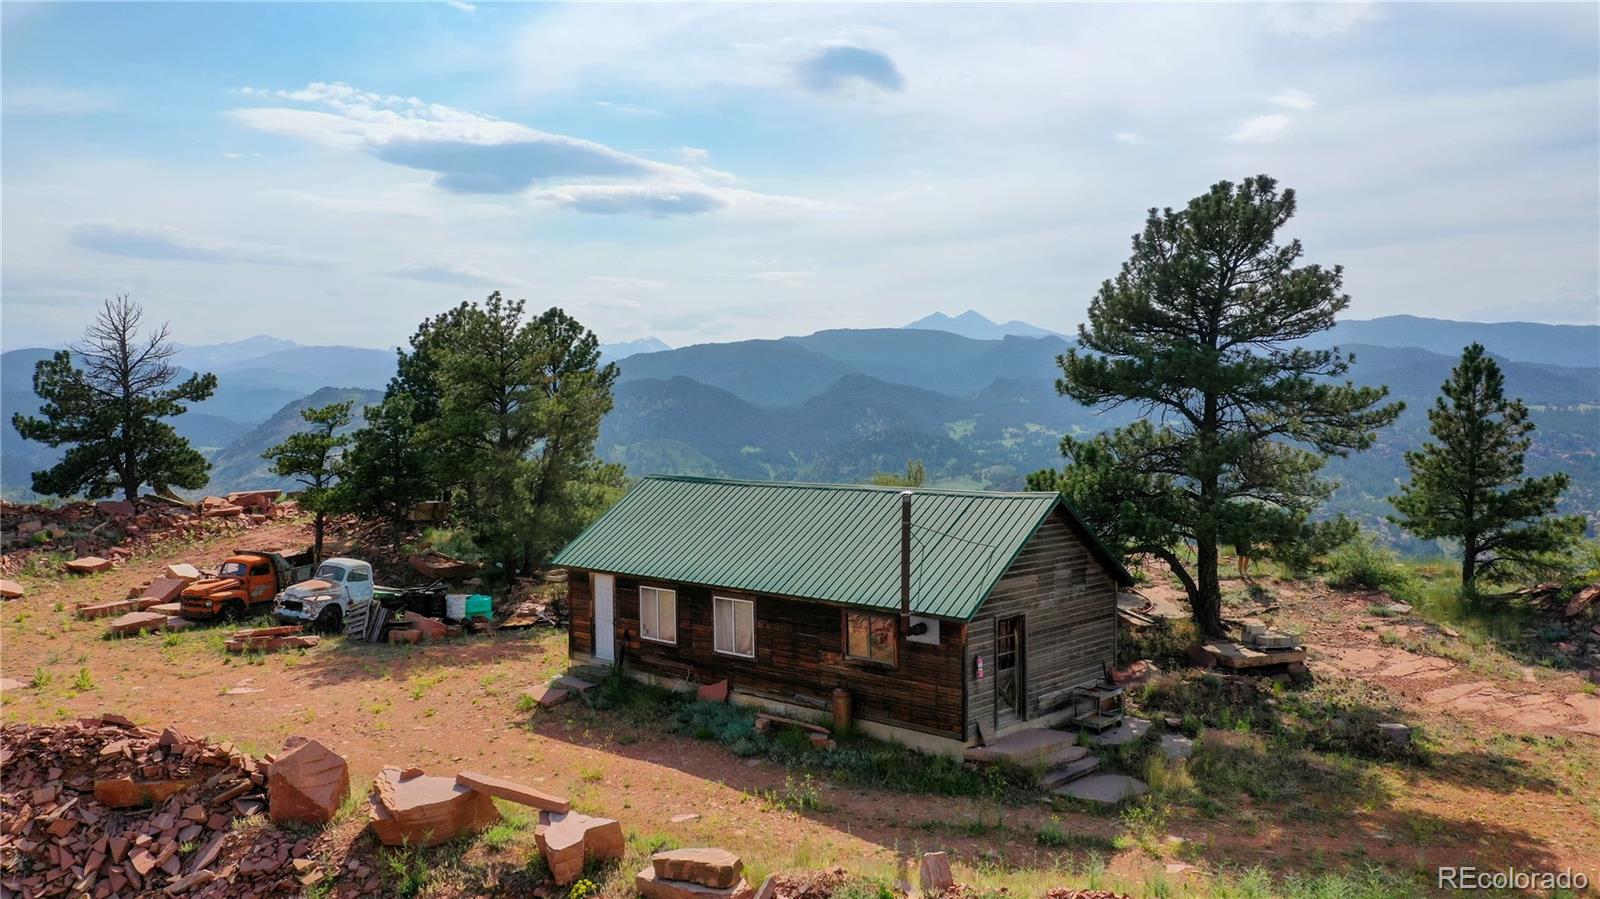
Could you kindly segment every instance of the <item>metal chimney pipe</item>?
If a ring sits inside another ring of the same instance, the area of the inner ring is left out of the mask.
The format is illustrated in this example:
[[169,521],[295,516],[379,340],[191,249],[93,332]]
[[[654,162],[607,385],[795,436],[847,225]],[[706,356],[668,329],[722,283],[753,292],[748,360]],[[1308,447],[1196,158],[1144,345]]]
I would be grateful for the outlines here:
[[911,608],[911,523],[913,490],[906,490],[901,493],[901,570],[900,574],[901,624],[901,637],[909,636]]

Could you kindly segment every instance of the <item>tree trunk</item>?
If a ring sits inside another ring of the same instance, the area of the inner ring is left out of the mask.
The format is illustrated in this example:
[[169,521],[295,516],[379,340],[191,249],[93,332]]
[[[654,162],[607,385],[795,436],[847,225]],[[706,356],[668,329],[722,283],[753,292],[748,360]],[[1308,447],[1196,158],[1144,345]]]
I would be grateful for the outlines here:
[[313,550],[314,564],[320,566],[323,559],[323,550],[326,513],[318,511],[314,518],[314,546]]
[[1218,565],[1218,546],[1215,534],[1204,530],[1197,537],[1196,591],[1191,600],[1194,622],[1205,637],[1226,637],[1220,615],[1220,589]]
[[1476,574],[1476,558],[1478,551],[1476,535],[1468,535],[1464,541],[1461,571],[1462,585],[1463,591],[1473,591]]

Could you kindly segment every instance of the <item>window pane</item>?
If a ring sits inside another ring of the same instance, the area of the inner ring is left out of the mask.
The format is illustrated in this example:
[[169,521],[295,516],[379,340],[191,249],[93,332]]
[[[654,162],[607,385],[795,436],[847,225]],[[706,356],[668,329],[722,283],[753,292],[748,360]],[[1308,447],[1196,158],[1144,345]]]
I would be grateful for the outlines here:
[[894,640],[896,625],[896,620],[881,616],[874,616],[871,625],[871,652],[870,657],[875,661],[894,663],[895,648]]
[[753,655],[753,605],[748,603],[736,603],[735,608],[736,613],[735,622],[735,652],[744,655]]
[[658,628],[661,640],[676,643],[676,596],[675,591],[662,590],[658,592],[657,606],[658,610]]
[[732,625],[729,610],[730,603],[726,599],[718,598],[714,600],[714,621],[715,647],[717,651],[732,652]]
[[847,618],[847,654],[852,657],[865,658],[869,657],[870,629],[870,624],[868,616],[856,613],[848,613]]
[[658,600],[657,593],[654,588],[641,587],[639,591],[640,599],[640,621],[641,635],[646,638],[653,639],[660,639],[657,622],[658,618]]

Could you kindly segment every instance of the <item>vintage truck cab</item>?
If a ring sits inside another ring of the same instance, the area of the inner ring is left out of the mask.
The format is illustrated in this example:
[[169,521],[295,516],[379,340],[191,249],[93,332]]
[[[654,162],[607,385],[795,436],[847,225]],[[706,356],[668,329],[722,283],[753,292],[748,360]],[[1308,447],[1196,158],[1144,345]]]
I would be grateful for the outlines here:
[[219,567],[217,576],[194,581],[184,588],[179,598],[183,617],[196,620],[224,617],[236,619],[244,617],[254,608],[267,606],[282,588],[311,573],[311,553],[307,552],[286,556],[277,552],[237,550]]
[[374,593],[373,573],[370,563],[350,558],[334,558],[324,561],[317,569],[314,578],[292,585],[277,596],[274,608],[275,616],[282,622],[296,624],[312,624],[317,630],[334,631],[341,628],[345,613],[352,603],[360,603],[372,600]]

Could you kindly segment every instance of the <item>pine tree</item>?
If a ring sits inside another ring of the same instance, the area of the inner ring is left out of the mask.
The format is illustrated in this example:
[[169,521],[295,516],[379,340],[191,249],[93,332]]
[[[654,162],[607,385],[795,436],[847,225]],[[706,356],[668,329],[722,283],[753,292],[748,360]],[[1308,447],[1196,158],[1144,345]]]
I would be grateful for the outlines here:
[[428,454],[423,445],[415,419],[415,404],[407,395],[394,395],[364,409],[364,426],[355,432],[340,465],[340,478],[328,502],[331,506],[388,521],[396,547],[409,510],[418,503],[437,495],[428,470]]
[[319,407],[309,407],[301,410],[301,417],[310,427],[306,430],[295,433],[263,453],[263,458],[272,462],[274,472],[281,476],[293,478],[305,487],[300,498],[300,506],[314,513],[314,558],[321,563],[327,514],[335,508],[339,493],[332,488],[338,477],[342,453],[351,440],[349,433],[339,433],[350,424],[353,401],[342,401]]
[[[1295,342],[1330,328],[1350,300],[1342,291],[1342,268],[1297,264],[1303,252],[1298,240],[1276,243],[1276,234],[1295,213],[1295,194],[1263,175],[1236,184],[1221,182],[1180,210],[1152,210],[1117,278],[1105,282],[1091,302],[1088,325],[1080,327],[1079,346],[1062,357],[1058,391],[1092,408],[1137,407],[1144,417],[1133,425],[1087,440],[1066,436],[1061,445],[1071,464],[1058,476],[1061,489],[1105,540],[1127,552],[1149,552],[1166,560],[1187,590],[1197,625],[1205,635],[1220,635],[1219,544],[1295,547],[1319,534],[1309,517],[1334,486],[1317,476],[1328,455],[1363,450],[1400,414],[1402,403],[1381,404],[1388,390],[1341,383],[1352,360],[1335,350],[1307,350]],[[1178,550],[1192,545],[1195,555],[1192,573]]]
[[211,464],[164,420],[185,412],[185,403],[206,400],[218,386],[215,374],[195,374],[173,387],[180,371],[169,362],[177,351],[165,324],[140,340],[143,309],[125,295],[106,300],[80,344],[37,363],[33,377],[34,391],[45,401],[38,418],[15,414],[11,422],[22,437],[56,447],[70,447],[58,465],[32,474],[32,490],[43,495],[101,498],[120,491],[129,503],[137,499],[139,487],[199,489],[207,484]]
[[1468,345],[1428,414],[1433,441],[1405,455],[1411,479],[1391,501],[1398,514],[1390,519],[1410,533],[1425,539],[1447,538],[1461,541],[1461,579],[1464,589],[1472,589],[1478,577],[1498,565],[1530,561],[1537,555],[1561,549],[1582,535],[1585,525],[1583,516],[1554,516],[1557,501],[1570,482],[1566,474],[1558,473],[1536,478],[1524,477],[1525,457],[1534,427],[1521,400],[1505,398],[1503,372],[1482,345]]
[[620,469],[600,463],[593,453],[601,419],[611,408],[617,366],[601,363],[597,337],[558,307],[529,318],[522,301],[506,300],[497,291],[480,303],[467,303],[422,323],[402,356],[388,395],[410,399],[432,478],[451,492],[453,502],[471,523],[478,545],[512,572],[538,564],[571,538],[601,502],[621,488]]

